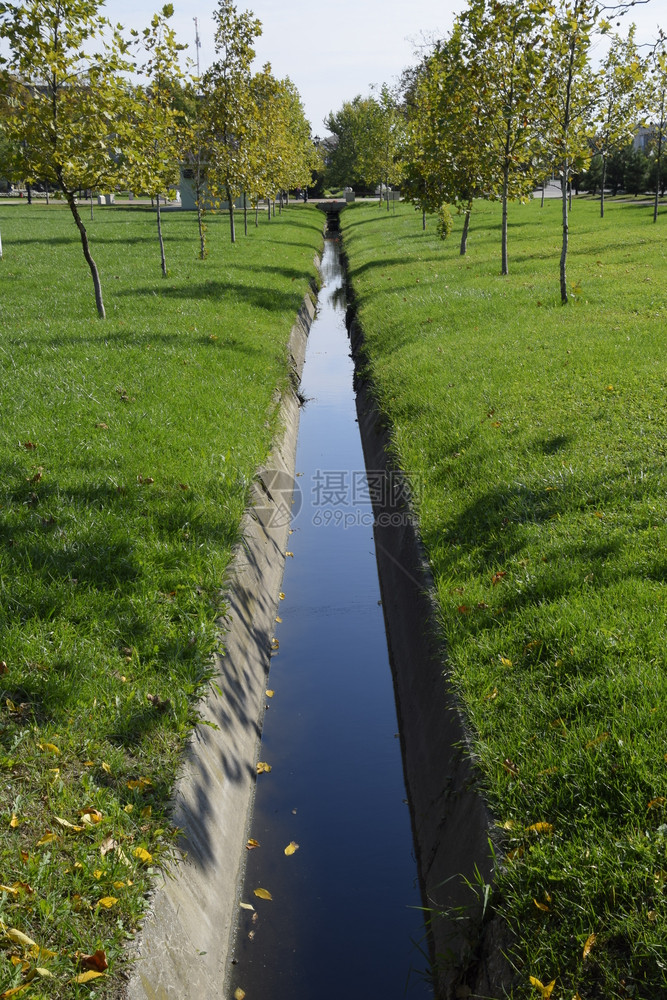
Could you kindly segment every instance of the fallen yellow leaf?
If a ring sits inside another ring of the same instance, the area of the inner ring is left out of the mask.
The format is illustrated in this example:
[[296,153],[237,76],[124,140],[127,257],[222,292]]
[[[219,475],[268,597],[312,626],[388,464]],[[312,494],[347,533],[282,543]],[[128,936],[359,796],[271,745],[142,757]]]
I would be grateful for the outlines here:
[[246,996],[245,992],[242,988],[238,987],[234,993],[234,1000],[244,1000],[245,996]]
[[251,904],[243,902],[240,902],[240,908],[254,912],[255,912],[255,908]]
[[52,743],[46,743],[44,744],[39,744],[40,749],[47,750],[52,753],[59,755],[61,752],[57,746]]
[[36,972],[40,977],[45,978],[55,978],[52,972],[45,968],[40,967],[36,967]]
[[123,807],[125,812],[129,814],[133,811],[133,805],[131,804],[127,804]]
[[272,769],[271,765],[265,762],[259,761],[256,766],[257,772],[258,774],[265,773],[269,773]]
[[500,661],[503,666],[510,667],[513,665],[513,661],[511,659],[504,657],[500,657]]
[[152,813],[152,806],[147,806],[143,808],[142,807],[141,814],[142,818],[147,818],[151,817]]
[[14,928],[10,928],[5,931],[7,937],[14,941],[15,943],[19,944],[25,948],[29,948],[38,947],[35,941],[30,938],[22,932]]
[[14,812],[11,817],[10,822],[9,824],[11,828],[16,828],[20,825],[20,821]]
[[55,815],[54,819],[58,824],[64,828],[72,830],[76,832],[80,832],[86,829],[82,826],[75,825],[66,820],[56,816]]
[[540,991],[543,998],[543,1000],[548,1000],[554,990],[556,979],[546,986],[543,985],[540,980],[535,977],[531,976],[529,978],[531,984]]
[[14,895],[18,895],[20,890],[18,888],[6,886],[7,885],[0,884],[0,892],[5,892]]
[[51,842],[58,839],[58,835],[52,832],[47,831],[38,842],[36,846],[42,846]]
[[276,616],[275,621],[278,623],[282,623],[282,619],[280,616]]
[[134,856],[141,861],[146,864],[150,864],[152,861],[152,855],[148,851],[141,847],[137,847],[134,851]]
[[254,890],[254,894],[258,897],[265,900],[272,900],[273,897],[269,891],[263,888],[258,888]]
[[288,856],[292,855],[299,849],[299,845],[293,841],[284,849],[284,854]]
[[265,693],[268,698],[273,698],[275,692],[271,689],[266,689]]
[[88,825],[96,825],[102,820],[103,816],[101,812],[95,808],[91,807],[88,807],[78,812],[82,819],[82,822]]
[[101,766],[104,771],[109,774],[111,774],[111,768],[109,764],[105,762],[102,762]]
[[255,838],[249,838],[246,844],[246,850],[252,850],[260,847],[260,844]]
[[284,600],[286,595],[285,594],[284,592],[280,592],[279,594],[279,598],[280,600]]
[[0,994],[0,998],[8,998],[16,995],[30,988],[31,983],[27,983],[20,986],[9,989]]
[[525,832],[545,833],[549,833],[553,832],[553,825],[547,822],[538,822],[527,827]]
[[117,898],[111,896],[107,896],[102,898],[98,901],[97,905],[108,909],[112,907],[116,902],[118,902]]
[[92,970],[79,974],[70,981],[76,984],[82,984],[105,975],[105,973]]
[[590,953],[596,939],[595,933],[592,933],[587,939],[584,945],[583,952],[583,959],[586,959]]
[[550,910],[549,906],[545,904],[540,902],[533,898],[534,905],[541,911],[545,912],[549,912]]

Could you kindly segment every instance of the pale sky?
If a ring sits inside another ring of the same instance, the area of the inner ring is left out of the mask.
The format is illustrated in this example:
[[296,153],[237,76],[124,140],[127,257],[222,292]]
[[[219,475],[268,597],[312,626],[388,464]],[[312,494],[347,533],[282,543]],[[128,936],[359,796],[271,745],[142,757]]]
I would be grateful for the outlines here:
[[[234,0],[238,11],[250,9],[262,23],[263,33],[257,44],[257,68],[270,61],[275,77],[289,76],[298,88],[314,134],[325,135],[324,117],[358,94],[367,95],[371,86],[394,82],[405,68],[419,60],[414,51],[429,38],[442,37],[451,27],[455,16],[465,8],[466,0],[340,0],[334,3],[319,4],[302,0]],[[187,55],[195,59],[195,27],[193,18],[198,17],[200,41],[200,66],[202,73],[214,59],[211,13],[216,6],[215,0],[172,0],[175,10],[172,23],[180,42],[188,44]],[[621,32],[625,33],[631,20],[637,24],[637,43],[655,41],[659,22],[667,29],[667,0],[650,0],[636,6],[622,20]],[[109,18],[128,27],[142,28],[148,24],[153,13],[162,7],[165,0],[106,0],[104,11]]]

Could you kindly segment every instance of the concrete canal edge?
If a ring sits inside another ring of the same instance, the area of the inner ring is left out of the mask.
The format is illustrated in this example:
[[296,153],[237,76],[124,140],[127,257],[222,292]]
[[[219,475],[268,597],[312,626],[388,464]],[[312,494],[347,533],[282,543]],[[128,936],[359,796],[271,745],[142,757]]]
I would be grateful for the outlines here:
[[[348,327],[355,366],[357,411],[366,467],[374,479],[374,535],[389,654],[393,674],[406,785],[411,811],[415,846],[429,930],[436,995],[444,1000],[505,997],[514,981],[514,972],[506,955],[512,943],[509,927],[485,905],[484,886],[492,884],[495,852],[493,820],[479,785],[471,749],[470,735],[457,697],[446,675],[447,653],[437,627],[438,615],[434,583],[414,516],[406,503],[400,477],[392,461],[387,421],[376,403],[368,377],[362,330],[351,307],[348,311]],[[377,489],[379,475],[385,483],[382,489]]]
[[124,991],[124,1000],[210,1000],[226,996],[225,985],[230,971],[241,886],[244,849],[253,801],[266,686],[290,522],[285,515],[284,496],[270,493],[276,474],[286,483],[293,483],[300,405],[297,389],[304,362],[308,334],[315,311],[312,299],[306,296],[288,340],[293,387],[281,397],[279,407],[282,432],[254,486],[253,503],[245,513],[241,527],[241,542],[237,545],[223,586],[228,596],[228,614],[222,625],[225,653],[216,657],[215,686],[199,708],[205,725],[198,725],[188,743],[181,772],[174,790],[171,820],[182,832],[177,856],[170,869],[160,876],[132,954],[130,976]]

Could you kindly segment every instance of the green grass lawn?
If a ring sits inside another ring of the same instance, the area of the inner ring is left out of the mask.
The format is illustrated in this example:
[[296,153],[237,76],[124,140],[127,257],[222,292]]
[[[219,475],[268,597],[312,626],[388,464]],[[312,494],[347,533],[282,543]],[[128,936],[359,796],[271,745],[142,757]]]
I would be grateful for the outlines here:
[[[104,289],[107,321],[97,320],[91,281],[71,216],[65,207],[0,203],[0,228],[4,254],[0,267],[0,942],[0,997],[24,986],[30,998],[99,996],[114,988],[122,963],[122,945],[135,934],[153,874],[168,853],[175,834],[164,815],[183,743],[197,717],[195,701],[210,680],[210,656],[220,641],[216,619],[224,610],[220,587],[254,474],[277,430],[276,391],[288,384],[287,340],[297,312],[316,274],[313,258],[321,246],[324,217],[312,206],[286,211],[230,244],[226,217],[209,218],[210,256],[200,262],[194,214],[166,211],[163,221],[169,277],[162,280],[154,214],[146,209],[96,208],[93,222],[84,213]],[[104,951],[109,967],[104,977],[81,986],[75,977],[101,969],[75,957]]]
[[509,233],[510,275],[500,277],[500,209],[480,203],[473,213],[467,257],[458,256],[459,219],[448,243],[438,240],[433,219],[422,233],[421,216],[405,204],[388,216],[372,206],[354,206],[341,215],[343,238],[376,397],[389,418],[397,462],[413,476],[421,530],[435,576],[448,664],[474,732],[474,752],[503,843],[492,899],[516,932],[515,963],[523,983],[515,997],[543,996],[529,977],[553,986],[552,1000],[632,998],[646,1000],[667,996],[667,522],[667,214],[654,225],[650,208],[608,202],[603,221],[597,203],[581,199],[572,207],[569,276],[575,298],[564,308],[559,302],[560,203],[511,206]]

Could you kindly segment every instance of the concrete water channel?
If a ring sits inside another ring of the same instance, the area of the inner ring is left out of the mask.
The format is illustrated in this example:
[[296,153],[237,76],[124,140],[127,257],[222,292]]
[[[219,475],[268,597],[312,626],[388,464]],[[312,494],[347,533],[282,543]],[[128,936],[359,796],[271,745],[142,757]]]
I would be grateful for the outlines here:
[[[248,850],[238,929],[232,956],[232,981],[227,995],[243,990],[248,1000],[341,1000],[423,998],[433,995],[423,974],[428,964],[420,886],[413,847],[410,811],[406,794],[391,669],[388,656],[373,537],[372,470],[366,474],[356,414],[350,346],[345,323],[345,284],[337,235],[327,237],[321,267],[323,283],[309,336],[301,393],[306,399],[300,418],[294,494],[290,482],[274,481],[273,492],[284,486],[285,508],[291,508],[291,531],[275,633],[259,759],[271,769],[258,775],[250,837],[260,846]],[[254,894],[256,889],[267,890],[270,900]]]

